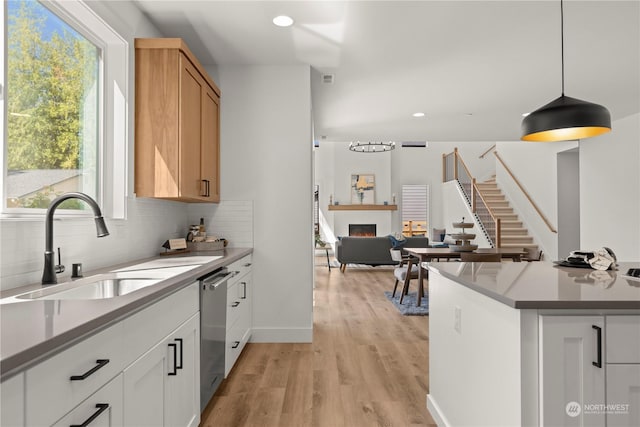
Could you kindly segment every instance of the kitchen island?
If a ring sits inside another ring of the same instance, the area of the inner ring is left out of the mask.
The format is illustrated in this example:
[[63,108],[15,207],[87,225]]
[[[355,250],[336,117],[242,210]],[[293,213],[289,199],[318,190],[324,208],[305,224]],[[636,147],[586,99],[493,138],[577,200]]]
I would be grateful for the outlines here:
[[540,425],[640,425],[640,320],[640,281],[622,276],[629,268],[638,267],[640,263],[622,263],[617,271],[557,267],[549,263],[458,263],[451,262],[430,264],[429,293],[429,390],[426,406],[439,425],[489,425],[493,426]]

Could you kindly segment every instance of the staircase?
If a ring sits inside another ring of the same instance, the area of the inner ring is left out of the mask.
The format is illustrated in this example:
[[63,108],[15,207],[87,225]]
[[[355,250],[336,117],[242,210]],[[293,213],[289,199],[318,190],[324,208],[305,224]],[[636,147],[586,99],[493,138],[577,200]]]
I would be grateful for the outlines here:
[[534,243],[533,238],[529,234],[528,230],[524,226],[498,186],[494,177],[481,183],[476,183],[476,187],[491,210],[501,221],[501,247],[510,248],[516,248],[523,247],[528,253],[528,258],[537,259],[539,251],[538,245]]

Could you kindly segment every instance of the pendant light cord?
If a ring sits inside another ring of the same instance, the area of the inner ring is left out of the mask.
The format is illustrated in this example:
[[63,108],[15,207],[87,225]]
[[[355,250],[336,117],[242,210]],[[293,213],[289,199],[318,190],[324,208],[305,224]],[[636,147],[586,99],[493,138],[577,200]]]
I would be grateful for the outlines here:
[[564,96],[565,90],[564,66],[564,28],[563,5],[563,0],[560,1],[561,23],[561,58],[562,80],[562,96]]

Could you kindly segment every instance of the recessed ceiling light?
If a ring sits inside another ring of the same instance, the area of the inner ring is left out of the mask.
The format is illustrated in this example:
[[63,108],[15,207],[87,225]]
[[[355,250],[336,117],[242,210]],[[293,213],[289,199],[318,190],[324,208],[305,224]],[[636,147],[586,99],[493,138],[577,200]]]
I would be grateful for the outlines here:
[[421,112],[417,112],[412,114],[413,117],[424,117],[425,115],[425,113]]
[[292,25],[294,21],[291,17],[285,15],[281,15],[274,18],[273,17],[273,22],[276,26],[283,27],[288,27]]

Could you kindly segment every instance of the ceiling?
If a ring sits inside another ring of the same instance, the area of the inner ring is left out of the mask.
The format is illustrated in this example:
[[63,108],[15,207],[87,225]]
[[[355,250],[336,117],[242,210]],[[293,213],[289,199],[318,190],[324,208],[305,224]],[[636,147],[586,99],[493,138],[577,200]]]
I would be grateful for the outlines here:
[[[166,37],[182,37],[203,63],[211,65],[246,64],[276,65],[309,64],[312,70],[311,81],[315,138],[328,141],[375,140],[414,141],[503,141],[520,139],[521,114],[534,110],[559,96],[561,91],[560,1],[202,1],[133,0]],[[569,96],[598,103],[608,107],[614,121],[640,111],[640,1],[568,1],[564,4],[565,28],[565,93]],[[282,13],[295,19],[293,27],[281,28],[272,25],[272,18]],[[322,83],[323,74],[334,74],[334,84]],[[416,112],[426,113],[424,118],[411,117]]]

